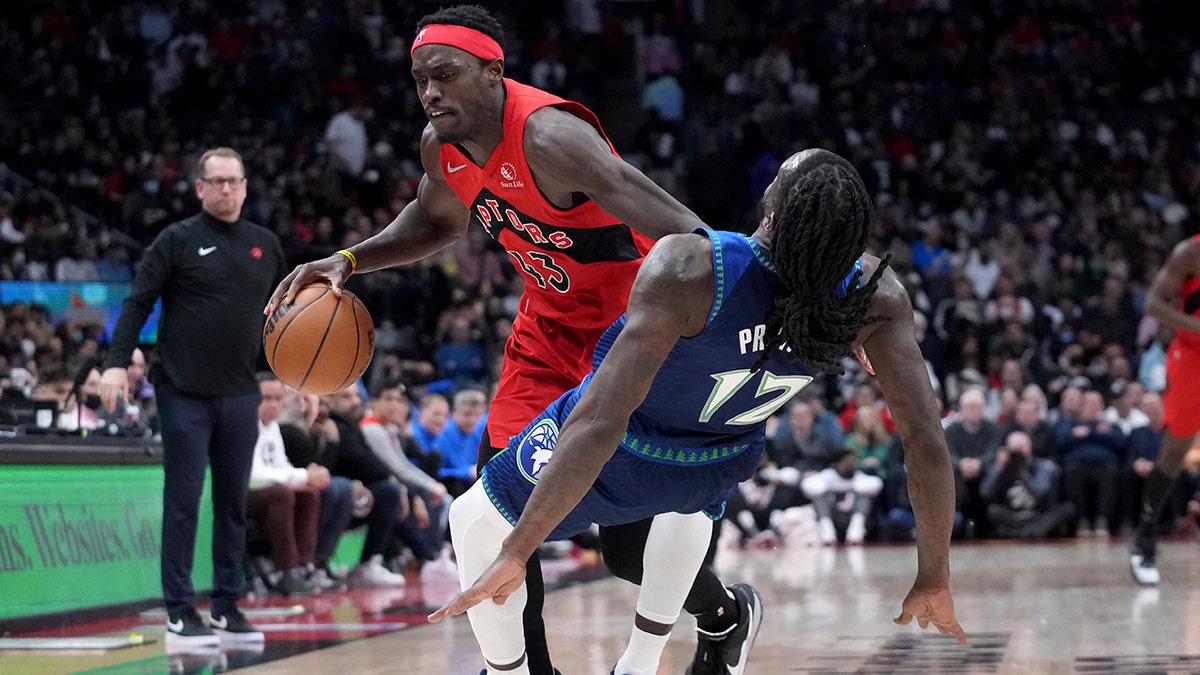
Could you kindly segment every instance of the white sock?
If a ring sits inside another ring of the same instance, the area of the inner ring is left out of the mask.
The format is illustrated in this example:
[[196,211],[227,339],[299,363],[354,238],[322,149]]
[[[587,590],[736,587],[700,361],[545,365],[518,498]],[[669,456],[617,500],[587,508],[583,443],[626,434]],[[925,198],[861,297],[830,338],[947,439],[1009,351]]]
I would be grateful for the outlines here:
[[657,672],[661,655],[669,638],[669,634],[665,635],[652,635],[641,630],[635,626],[625,652],[616,664],[615,671],[618,675],[653,675]]

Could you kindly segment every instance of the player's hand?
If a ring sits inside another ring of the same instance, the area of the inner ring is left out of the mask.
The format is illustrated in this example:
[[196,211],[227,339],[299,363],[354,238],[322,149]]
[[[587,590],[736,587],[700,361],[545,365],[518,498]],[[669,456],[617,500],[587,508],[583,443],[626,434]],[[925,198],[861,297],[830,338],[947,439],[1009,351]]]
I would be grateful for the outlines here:
[[518,590],[524,582],[526,575],[525,561],[516,560],[501,553],[493,563],[470,588],[455,596],[445,605],[428,616],[430,622],[438,622],[445,618],[458,615],[490,598],[496,605],[503,605],[512,593]]
[[967,636],[956,619],[953,599],[949,588],[935,589],[921,589],[914,586],[903,601],[901,614],[893,620],[895,624],[908,625],[915,617],[920,628],[925,629],[931,624],[941,633],[955,636],[961,644],[967,644]]
[[128,400],[129,386],[126,368],[116,367],[110,367],[103,372],[100,385],[100,393],[102,404],[109,413],[114,412],[118,400]]
[[351,273],[350,260],[343,255],[335,254],[326,258],[302,264],[297,267],[281,281],[275,290],[264,310],[264,315],[271,316],[279,306],[291,304],[301,289],[315,281],[324,280],[328,282],[335,295],[341,297],[344,283]]

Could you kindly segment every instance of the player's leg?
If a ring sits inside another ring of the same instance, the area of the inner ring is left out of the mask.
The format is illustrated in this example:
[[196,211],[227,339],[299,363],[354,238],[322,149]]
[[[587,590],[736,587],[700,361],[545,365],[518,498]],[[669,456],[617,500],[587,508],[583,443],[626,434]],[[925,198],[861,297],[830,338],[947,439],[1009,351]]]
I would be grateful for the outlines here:
[[692,586],[697,572],[703,563],[712,529],[712,521],[703,513],[688,514],[668,513],[652,518],[642,557],[643,582],[640,586],[635,621],[627,648],[616,665],[615,672],[624,675],[652,675],[657,672],[660,657],[675,622]]
[[[512,527],[492,504],[483,488],[482,481],[477,481],[470,489],[450,505],[450,527],[461,587],[466,589],[491,565]],[[467,611],[474,634],[486,661],[488,674],[524,675],[531,672],[526,657],[525,638],[521,622],[517,620],[524,607],[527,595],[524,587],[512,594],[503,606],[486,600]]]
[[[757,591],[747,584],[736,584],[726,588],[714,571],[711,564],[719,530],[719,520],[708,526],[708,538],[705,562],[699,568],[682,607],[697,620],[698,648],[688,673],[710,672],[705,667],[719,673],[717,666],[723,661],[734,675],[744,672],[747,657],[762,619],[762,600]],[[644,586],[643,579],[655,579],[658,573],[645,567],[647,557],[645,553],[652,528],[652,518],[633,523],[599,528],[604,562],[617,577]],[[705,540],[702,532],[698,539]]]
[[[555,323],[544,323],[530,315],[522,314],[512,323],[513,334],[505,344],[503,367],[489,411],[487,427],[481,443],[477,466],[481,473],[485,464],[507,446],[510,438],[518,434],[565,392],[578,385],[591,369],[591,356],[593,348],[604,329],[574,329]],[[558,671],[552,667],[542,614],[545,593],[539,554],[535,552],[527,563],[526,589],[528,596],[523,617],[528,664],[532,675],[556,675]]]
[[[530,674],[535,675],[555,675],[556,672],[551,663],[542,614],[545,592],[539,553],[535,551],[526,564],[525,599],[522,621],[526,658]],[[486,431],[481,441],[477,467],[481,476],[485,464],[503,449],[492,446],[489,442],[489,435]],[[451,527],[452,543],[455,536]],[[482,485],[478,479],[474,485]]]
[[1155,559],[1157,548],[1157,527],[1180,473],[1183,459],[1192,444],[1193,438],[1177,436],[1169,432],[1165,435],[1163,444],[1154,467],[1146,479],[1143,494],[1143,501],[1140,521],[1134,535],[1130,558],[1131,572],[1138,583],[1144,585],[1156,585],[1160,579]]
[[1157,585],[1161,579],[1155,561],[1157,537],[1156,529],[1182,468],[1183,461],[1200,427],[1200,357],[1189,348],[1173,343],[1167,361],[1167,389],[1163,393],[1164,420],[1167,430],[1162,447],[1144,486],[1141,518],[1135,533],[1130,553],[1131,572],[1138,583],[1144,585]]

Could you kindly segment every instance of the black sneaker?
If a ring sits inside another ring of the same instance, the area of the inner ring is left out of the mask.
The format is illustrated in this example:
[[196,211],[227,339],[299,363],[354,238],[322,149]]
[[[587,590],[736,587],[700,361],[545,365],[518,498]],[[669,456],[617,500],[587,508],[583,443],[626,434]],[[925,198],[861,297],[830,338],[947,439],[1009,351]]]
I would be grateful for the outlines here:
[[177,647],[214,647],[219,646],[219,638],[208,625],[206,625],[194,608],[189,608],[169,613],[166,628],[165,641],[168,646]]
[[1135,581],[1142,586],[1157,586],[1160,582],[1160,574],[1155,561],[1155,550],[1140,547],[1135,544],[1131,549],[1130,560],[1130,570]]
[[264,634],[248,622],[244,614],[239,609],[235,608],[231,611],[224,614],[213,613],[209,621],[209,625],[218,636],[224,639],[232,641],[264,641]]
[[748,584],[740,583],[727,587],[738,603],[740,620],[729,632],[718,637],[697,629],[698,645],[693,661],[685,671],[685,675],[742,675],[745,671],[750,652],[760,628],[763,616],[762,597],[756,589]]
[[310,579],[308,569],[299,567],[286,571],[274,587],[275,592],[285,596],[303,596],[313,594],[317,589]]
[[309,564],[306,569],[306,580],[313,586],[316,591],[323,593],[344,590],[345,584],[340,580],[334,577],[325,569]]

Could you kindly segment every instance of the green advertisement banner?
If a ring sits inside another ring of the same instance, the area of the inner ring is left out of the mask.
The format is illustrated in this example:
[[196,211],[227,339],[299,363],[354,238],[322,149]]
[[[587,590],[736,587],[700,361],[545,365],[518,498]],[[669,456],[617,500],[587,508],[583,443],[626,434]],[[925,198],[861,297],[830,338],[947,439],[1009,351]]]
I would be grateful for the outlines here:
[[[159,562],[161,532],[163,475],[161,464],[130,466],[26,465],[0,465],[0,618],[12,618],[161,597]],[[206,486],[200,509],[193,581],[198,590],[211,587],[211,507]]]

